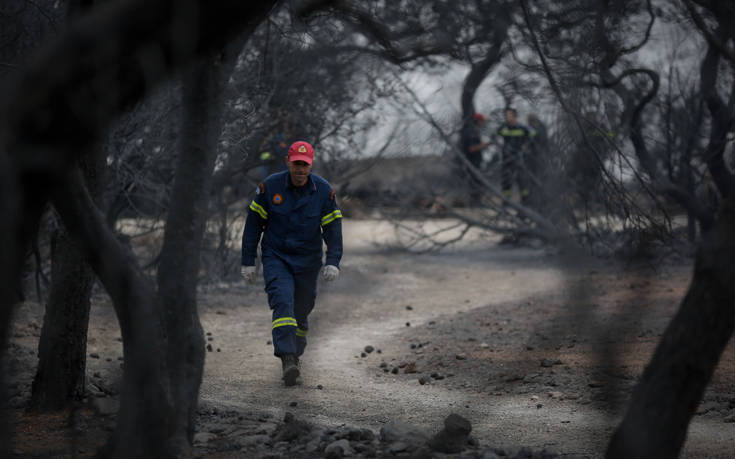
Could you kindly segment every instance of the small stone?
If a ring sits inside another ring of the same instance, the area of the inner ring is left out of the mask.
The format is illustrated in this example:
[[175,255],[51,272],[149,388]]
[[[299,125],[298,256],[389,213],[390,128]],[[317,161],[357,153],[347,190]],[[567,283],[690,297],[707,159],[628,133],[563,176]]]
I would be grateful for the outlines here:
[[269,345],[273,344],[272,343],[271,339],[270,341],[269,339],[266,344]]
[[98,353],[91,353],[90,356],[90,358],[99,359],[99,357],[100,357]]
[[430,382],[431,380],[431,378],[427,376],[424,375],[419,378],[419,383],[422,385],[424,385]]
[[382,361],[379,366],[381,368],[385,368],[387,367],[387,363],[384,361]]
[[409,362],[404,369],[404,373],[409,374],[413,374],[417,372],[415,362]]
[[404,443],[405,442],[397,441],[399,442],[392,443],[390,447],[389,448],[389,452],[394,455],[401,452],[405,451],[409,448],[408,444]]
[[343,434],[343,437],[348,439],[348,440],[353,442],[358,441],[359,441],[361,437],[361,433],[360,429],[356,428],[349,428],[345,434]]
[[486,343],[484,342],[480,344],[479,347],[485,349],[489,348],[489,345]]
[[360,440],[365,441],[372,441],[375,439],[375,435],[373,431],[369,429],[362,429],[361,431]]
[[212,344],[207,344],[206,348],[208,352],[212,352],[213,350],[212,346],[210,345]]
[[216,352],[221,352],[221,350],[222,349],[218,348],[217,347]]
[[543,404],[540,403],[536,405],[536,408],[539,409],[543,407]]
[[324,451],[325,457],[330,459],[335,458],[343,458],[341,457],[352,455],[352,452],[350,446],[349,441],[345,439],[341,439],[328,444]]
[[467,445],[472,428],[471,424],[468,420],[457,414],[451,414],[444,420],[444,429],[435,435],[429,442],[429,447],[435,451],[446,453],[460,453]]
[[391,371],[392,374],[398,374],[399,370],[397,367],[394,367]]
[[461,354],[457,354],[456,357],[457,360],[465,360],[467,359],[467,355],[463,353],[459,353]]
[[406,310],[413,310],[413,307],[411,305],[407,305],[406,308]]
[[364,352],[363,351],[360,355],[361,358],[363,358],[367,357],[367,354]]
[[376,352],[376,353],[381,354],[382,354],[382,350],[381,349],[377,349]]
[[540,365],[540,366],[545,368],[549,368],[553,366],[553,361],[545,358],[541,360]]
[[372,353],[374,351],[374,347],[370,345],[366,345],[368,346],[365,346],[364,351],[369,354],[370,353]]
[[206,332],[206,336],[212,336],[212,333],[210,332]]
[[318,386],[317,384],[317,389],[319,390],[323,390],[323,385],[319,384]]
[[107,362],[111,362],[112,360],[112,359],[108,357],[109,358],[105,358],[105,359]]
[[291,407],[295,407],[299,404],[295,401],[293,401],[289,403],[289,406]]
[[730,414],[724,418],[724,422],[728,423],[732,423],[735,422],[735,412]]
[[213,338],[212,337],[208,337],[207,340],[207,341],[211,341],[209,342],[213,341]]
[[406,322],[405,326],[408,327],[410,327],[410,322]]
[[98,372],[94,372],[93,375],[93,377],[97,378],[101,378],[101,374]]

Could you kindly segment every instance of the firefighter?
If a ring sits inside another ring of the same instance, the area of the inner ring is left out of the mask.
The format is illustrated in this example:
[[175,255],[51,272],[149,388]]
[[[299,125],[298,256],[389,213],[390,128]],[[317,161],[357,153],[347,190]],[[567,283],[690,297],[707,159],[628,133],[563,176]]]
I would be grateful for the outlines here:
[[[272,312],[272,331],[274,354],[282,360],[283,381],[287,387],[300,383],[299,359],[307,345],[308,317],[314,306],[317,292],[317,281],[320,271],[324,280],[333,282],[339,275],[339,265],[342,254],[341,212],[337,205],[334,192],[326,180],[311,172],[314,158],[314,148],[307,142],[297,141],[290,146],[286,158],[287,170],[268,176],[258,187],[254,198],[250,205],[243,234],[241,272],[245,280],[254,285],[256,278],[255,259],[259,240],[261,245],[263,273],[269,305]],[[322,241],[326,243],[326,263],[322,268]]]
[[[464,124],[461,134],[461,145],[463,154],[475,168],[480,169],[482,165],[483,153],[484,149],[490,144],[482,139],[481,132],[488,119],[482,114],[476,112],[471,115],[471,120],[467,120]],[[483,188],[481,184],[472,173],[469,174],[470,196],[471,200],[475,201],[481,198]],[[464,170],[464,166],[460,167]]]
[[516,110],[512,108],[506,108],[505,113],[506,122],[497,129],[496,133],[503,137],[504,142],[502,150],[501,171],[501,183],[503,194],[507,199],[511,199],[513,183],[517,183],[522,203],[527,204],[530,192],[527,174],[524,170],[524,155],[527,154],[530,132],[528,128],[518,123]]

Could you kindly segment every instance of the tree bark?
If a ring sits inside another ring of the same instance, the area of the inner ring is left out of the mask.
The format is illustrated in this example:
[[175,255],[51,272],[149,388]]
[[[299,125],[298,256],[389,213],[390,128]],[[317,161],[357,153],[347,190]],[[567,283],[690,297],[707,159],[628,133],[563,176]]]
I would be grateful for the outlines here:
[[65,409],[84,398],[88,320],[90,307],[89,299],[94,280],[94,275],[64,229],[60,229],[56,239],[55,249],[52,258],[52,285],[46,308],[39,345],[39,360],[32,386],[30,408],[41,411],[52,411]]
[[631,398],[626,415],[613,436],[606,454],[607,459],[630,458],[668,458],[677,457],[685,441],[687,429],[724,349],[735,329],[735,309],[732,302],[735,297],[735,266],[732,262],[735,256],[735,197],[730,197],[724,204],[715,225],[704,237],[696,255],[693,281],[676,315],[668,326],[653,356]]
[[[90,304],[89,300],[94,282],[94,274],[69,236],[66,229],[62,227],[55,237],[52,256],[52,282],[50,294],[47,302],[39,345],[39,361],[33,382],[30,403],[31,408],[41,411],[51,411],[65,409],[82,400],[85,390],[86,350]],[[102,181],[105,165],[105,150],[101,145],[90,150],[80,162],[88,190],[98,204],[103,190]],[[93,5],[94,0],[69,0],[67,7],[67,19],[72,21]]]
[[196,290],[200,265],[200,251],[204,229],[208,213],[207,205],[219,135],[221,131],[222,90],[229,72],[223,72],[223,65],[218,57],[195,65],[185,77],[183,87],[183,122],[174,182],[158,270],[158,291],[165,313],[168,342],[167,360],[173,404],[171,442],[181,452],[187,455],[193,442],[199,390],[202,377],[205,356],[203,331],[197,311]]
[[473,100],[476,91],[492,69],[500,60],[502,56],[502,47],[507,38],[508,32],[510,25],[510,18],[503,16],[498,16],[495,20],[497,25],[494,29],[494,42],[481,61],[472,65],[469,73],[465,78],[462,89],[461,98],[462,115],[464,123],[472,123],[471,115],[475,112]]
[[152,286],[137,267],[131,253],[126,252],[105,223],[103,216],[96,208],[82,182],[80,172],[74,171],[69,176],[68,180],[55,190],[53,202],[74,241],[83,252],[113,301],[122,334],[124,363],[123,383],[116,429],[109,454],[114,457],[133,457],[168,456],[166,439],[168,432],[167,417],[170,406],[164,355],[165,348],[162,312]]
[[723,159],[727,142],[727,136],[733,124],[733,118],[727,105],[721,98],[717,90],[717,79],[720,56],[715,46],[710,44],[706,55],[701,65],[700,74],[701,91],[712,118],[711,122],[710,135],[707,147],[705,151],[705,157],[708,168],[714,182],[723,197],[729,197],[735,189],[735,178],[728,170]]
[[[52,255],[52,286],[46,308],[39,345],[39,362],[32,386],[30,408],[42,411],[49,411],[65,409],[82,400],[85,390],[86,350],[90,303],[90,297],[95,278],[94,273],[87,264],[83,255],[71,239],[63,226],[56,237],[55,249]],[[100,147],[91,151],[81,162],[85,182],[95,201],[100,202],[103,190],[102,184],[105,165],[104,148]]]

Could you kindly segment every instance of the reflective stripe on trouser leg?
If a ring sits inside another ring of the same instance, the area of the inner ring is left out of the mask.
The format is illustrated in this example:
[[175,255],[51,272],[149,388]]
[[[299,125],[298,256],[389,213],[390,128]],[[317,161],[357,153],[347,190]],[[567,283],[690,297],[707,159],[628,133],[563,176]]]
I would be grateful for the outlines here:
[[303,355],[305,348],[307,344],[307,339],[308,329],[302,327],[302,325],[299,325],[296,330],[296,336],[295,340],[296,344],[296,355],[299,356]]
[[275,257],[263,257],[263,266],[265,282],[265,289],[268,295],[268,300],[272,313],[272,331],[274,350],[276,356],[287,354],[296,354],[297,350],[296,339],[296,330],[298,323],[294,311],[294,277],[287,265]]
[[307,342],[306,336],[309,328],[308,321],[308,316],[314,308],[317,291],[317,281],[320,269],[309,271],[294,274],[294,284],[295,288],[294,299],[294,314],[298,323],[298,327],[296,333],[296,355],[301,356],[304,352]]

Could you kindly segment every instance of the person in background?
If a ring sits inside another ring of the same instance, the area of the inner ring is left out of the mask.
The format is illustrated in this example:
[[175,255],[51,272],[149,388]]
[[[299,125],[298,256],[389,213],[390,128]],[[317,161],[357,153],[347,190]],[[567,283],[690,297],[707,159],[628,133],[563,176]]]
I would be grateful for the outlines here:
[[530,137],[530,132],[527,127],[518,123],[517,116],[517,111],[513,108],[509,107],[505,109],[505,123],[496,130],[497,135],[499,135],[503,138],[503,142],[501,162],[501,185],[503,194],[506,199],[510,199],[512,195],[513,184],[517,184],[522,203],[527,204],[530,193],[528,178],[523,168],[524,155],[527,153]]

